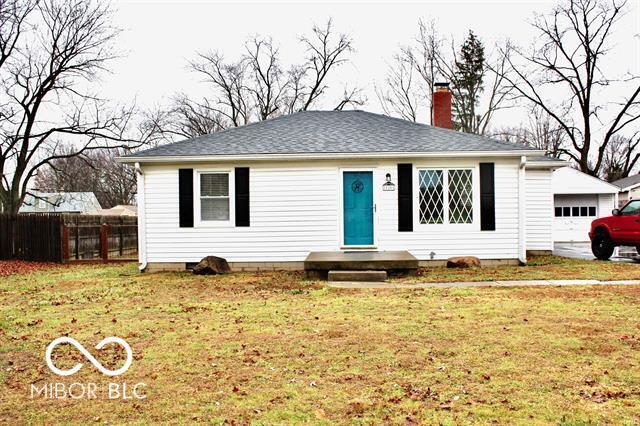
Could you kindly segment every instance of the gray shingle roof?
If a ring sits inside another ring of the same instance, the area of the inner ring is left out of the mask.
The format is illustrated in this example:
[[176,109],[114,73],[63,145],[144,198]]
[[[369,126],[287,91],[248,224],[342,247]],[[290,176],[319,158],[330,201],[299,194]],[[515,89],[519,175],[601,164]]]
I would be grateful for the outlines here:
[[617,186],[620,188],[626,188],[630,186],[635,185],[640,183],[640,174],[635,175],[624,178],[611,182],[612,184]]
[[407,153],[473,151],[519,151],[531,149],[522,145],[494,140],[490,138],[448,130],[363,111],[305,111],[173,143],[142,151],[127,157],[134,158],[173,156],[199,156],[269,154],[316,154]]
[[540,156],[538,157],[534,157],[528,158],[527,162],[528,161],[545,162],[553,162],[564,161],[562,160],[557,158],[546,156]]

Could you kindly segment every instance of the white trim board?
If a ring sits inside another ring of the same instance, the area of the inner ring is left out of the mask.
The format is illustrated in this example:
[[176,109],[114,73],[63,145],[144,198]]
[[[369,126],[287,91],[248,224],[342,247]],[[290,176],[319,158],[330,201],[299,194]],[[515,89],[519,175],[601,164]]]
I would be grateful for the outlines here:
[[297,153],[275,154],[257,154],[223,155],[177,156],[150,156],[128,157],[117,157],[117,162],[128,163],[179,163],[231,161],[276,161],[299,160],[336,159],[355,159],[368,158],[389,159],[412,158],[444,158],[469,157],[473,158],[482,157],[519,157],[523,155],[535,157],[543,155],[545,151],[537,150],[517,150],[512,151],[448,151],[426,152],[381,152],[347,153]]

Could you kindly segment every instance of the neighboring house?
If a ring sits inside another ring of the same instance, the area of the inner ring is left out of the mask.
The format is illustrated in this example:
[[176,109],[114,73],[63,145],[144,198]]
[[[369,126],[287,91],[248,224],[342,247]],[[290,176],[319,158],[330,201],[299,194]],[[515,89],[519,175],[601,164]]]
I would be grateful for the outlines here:
[[139,252],[143,270],[182,269],[210,254],[226,258],[233,268],[256,267],[302,269],[305,257],[312,251],[377,251],[408,250],[421,261],[442,260],[458,255],[473,255],[485,261],[525,262],[527,249],[549,252],[553,248],[551,170],[567,163],[540,159],[544,152],[519,145],[361,111],[305,111],[142,151],[119,160],[136,165],[138,176]]
[[94,214],[102,208],[93,192],[59,192],[55,193],[32,191],[32,193],[27,195],[18,213],[65,213],[88,214]]
[[618,187],[592,176],[588,175],[570,167],[563,167],[553,173],[552,183],[554,200],[554,208],[553,241],[558,242],[589,242],[588,232],[592,221],[597,218],[611,215],[611,211],[617,206]]
[[640,199],[640,173],[635,175],[631,176],[614,181],[612,184],[619,188],[618,202],[619,202],[618,206],[621,207],[629,201],[635,199]]
[[99,210],[94,214],[105,216],[137,216],[137,206],[133,205],[117,205],[108,209],[103,209]]

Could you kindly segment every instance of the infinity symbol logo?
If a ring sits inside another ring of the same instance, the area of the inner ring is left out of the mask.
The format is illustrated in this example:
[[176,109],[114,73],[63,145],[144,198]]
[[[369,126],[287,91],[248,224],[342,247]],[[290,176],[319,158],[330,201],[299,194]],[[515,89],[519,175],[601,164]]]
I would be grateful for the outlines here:
[[133,360],[133,356],[132,349],[126,341],[118,337],[108,337],[99,342],[95,347],[99,350],[109,343],[117,343],[125,349],[127,356],[125,364],[120,368],[116,370],[110,370],[106,368],[89,352],[76,340],[69,337],[64,336],[55,339],[49,344],[46,350],[45,360],[49,368],[56,374],[62,376],[66,376],[73,375],[82,368],[83,364],[79,363],[70,369],[64,370],[57,368],[53,363],[51,356],[54,349],[57,345],[67,343],[72,345],[77,349],[103,374],[109,376],[116,376],[122,374],[128,370]]

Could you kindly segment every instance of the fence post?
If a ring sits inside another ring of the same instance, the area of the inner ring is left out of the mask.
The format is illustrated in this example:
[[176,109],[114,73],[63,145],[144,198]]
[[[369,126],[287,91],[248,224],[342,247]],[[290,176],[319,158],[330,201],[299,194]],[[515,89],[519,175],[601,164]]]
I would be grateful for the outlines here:
[[80,227],[76,220],[75,227],[75,243],[76,251],[75,256],[76,260],[80,260],[80,239],[79,232]]
[[68,226],[64,223],[62,225],[62,260],[63,262],[67,262],[69,261],[70,253],[70,246],[69,242],[70,234]]
[[123,255],[123,227],[122,223],[121,223],[118,228],[119,232],[119,256],[122,257]]
[[101,257],[103,261],[107,261],[108,259],[108,251],[109,247],[108,238],[108,225],[106,224],[102,224],[100,230],[101,255]]

